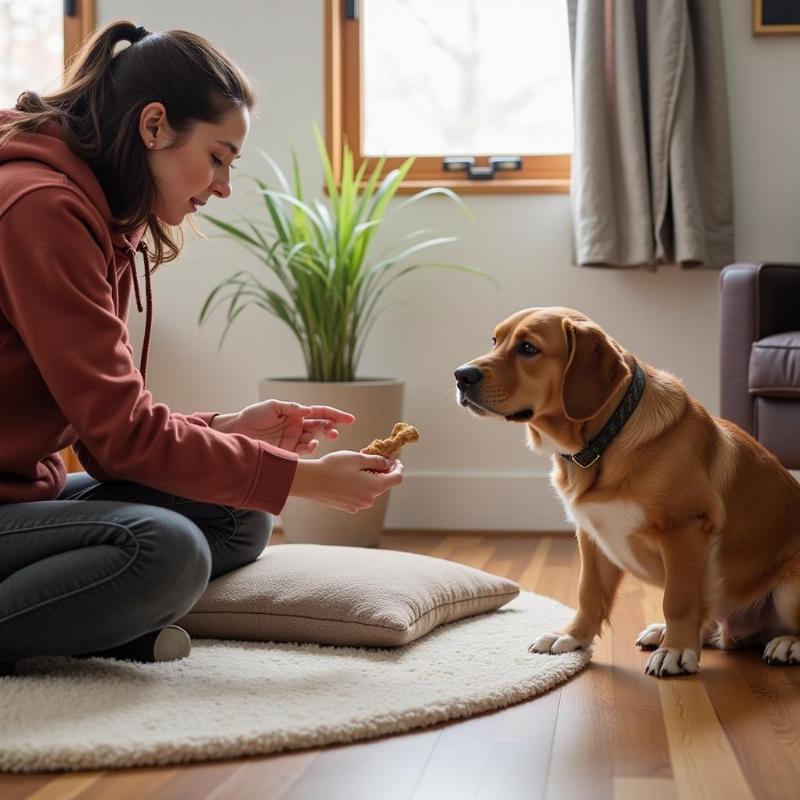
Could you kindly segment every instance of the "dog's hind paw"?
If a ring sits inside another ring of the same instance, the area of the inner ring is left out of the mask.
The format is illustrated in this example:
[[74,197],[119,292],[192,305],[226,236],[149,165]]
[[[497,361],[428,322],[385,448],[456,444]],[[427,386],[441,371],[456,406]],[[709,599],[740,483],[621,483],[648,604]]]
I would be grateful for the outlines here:
[[540,636],[529,646],[528,652],[534,653],[559,654],[585,649],[582,643],[573,636],[553,633]]
[[762,659],[770,665],[777,665],[800,664],[800,638],[789,635],[782,635],[774,638],[767,643],[763,652]]
[[662,623],[652,623],[639,634],[636,640],[635,645],[643,649],[655,649],[659,647],[663,640],[666,629],[666,625]]
[[683,674],[693,674],[699,671],[699,661],[697,651],[690,649],[664,648],[660,647],[652,653],[645,668],[646,674],[658,677],[665,677]]

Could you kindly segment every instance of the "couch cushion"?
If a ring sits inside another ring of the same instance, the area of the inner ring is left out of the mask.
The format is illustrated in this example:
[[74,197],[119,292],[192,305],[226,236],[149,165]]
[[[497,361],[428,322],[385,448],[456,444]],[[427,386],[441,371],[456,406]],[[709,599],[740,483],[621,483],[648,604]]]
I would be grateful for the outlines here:
[[800,330],[778,334],[763,338],[753,343],[751,350],[748,381],[749,393],[763,397],[788,398],[800,398]]
[[788,470],[800,470],[800,403],[796,400],[765,397],[755,397],[755,422],[758,441],[774,455]]
[[323,545],[290,544],[269,546],[258,560],[212,581],[194,608],[177,623],[194,636],[224,639],[305,642],[345,646],[391,647],[406,644],[445,623],[498,608],[518,596],[519,586],[511,580],[444,559],[398,551]]

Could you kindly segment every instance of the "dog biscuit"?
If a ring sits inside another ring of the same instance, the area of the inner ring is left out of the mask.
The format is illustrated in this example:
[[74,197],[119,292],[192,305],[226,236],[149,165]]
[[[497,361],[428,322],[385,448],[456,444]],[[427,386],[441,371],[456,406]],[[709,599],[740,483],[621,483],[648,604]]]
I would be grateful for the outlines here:
[[419,437],[419,433],[417,429],[407,423],[399,422],[394,425],[389,437],[385,439],[375,439],[362,451],[367,454],[372,454],[381,455],[391,460],[396,458],[400,450],[405,444],[418,441]]

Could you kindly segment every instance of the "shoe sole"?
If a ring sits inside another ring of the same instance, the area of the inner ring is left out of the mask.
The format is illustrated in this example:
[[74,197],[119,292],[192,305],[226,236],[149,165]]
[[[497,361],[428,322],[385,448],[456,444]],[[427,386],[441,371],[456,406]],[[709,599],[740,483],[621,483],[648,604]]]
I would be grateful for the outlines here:
[[191,651],[191,639],[188,633],[180,627],[174,626],[168,626],[160,631],[153,644],[153,656],[155,662],[165,662],[179,660],[188,657]]

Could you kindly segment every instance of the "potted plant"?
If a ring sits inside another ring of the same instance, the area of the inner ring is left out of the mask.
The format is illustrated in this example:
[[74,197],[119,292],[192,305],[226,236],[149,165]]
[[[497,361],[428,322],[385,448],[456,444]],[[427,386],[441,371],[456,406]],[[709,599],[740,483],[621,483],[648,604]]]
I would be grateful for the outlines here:
[[[354,413],[357,422],[340,430],[337,442],[321,441],[315,456],[334,449],[359,450],[375,437],[386,436],[395,422],[402,419],[403,381],[382,377],[362,377],[356,374],[367,336],[381,310],[377,305],[393,281],[422,267],[438,267],[485,275],[480,270],[446,263],[408,263],[408,259],[432,247],[454,241],[454,237],[431,237],[428,230],[417,230],[400,239],[386,254],[372,258],[371,242],[386,219],[410,205],[433,195],[444,195],[469,214],[458,195],[442,186],[423,190],[388,208],[413,161],[412,157],[381,179],[385,159],[379,159],[371,170],[366,159],[356,172],[352,154],[346,144],[343,149],[341,181],[337,184],[322,136],[316,126],[314,130],[329,200],[306,200],[294,155],[292,186],[270,155],[260,151],[276,178],[275,186],[253,176],[263,198],[267,219],[241,219],[229,222],[206,214],[202,216],[262,262],[259,273],[243,269],[219,282],[209,294],[198,317],[202,324],[218,307],[226,308],[227,318],[219,346],[233,323],[249,305],[264,309],[288,325],[300,345],[306,368],[306,378],[269,378],[260,382],[259,397],[331,405]],[[287,540],[378,546],[388,498],[384,494],[371,509],[352,515],[291,497],[281,516]]]

